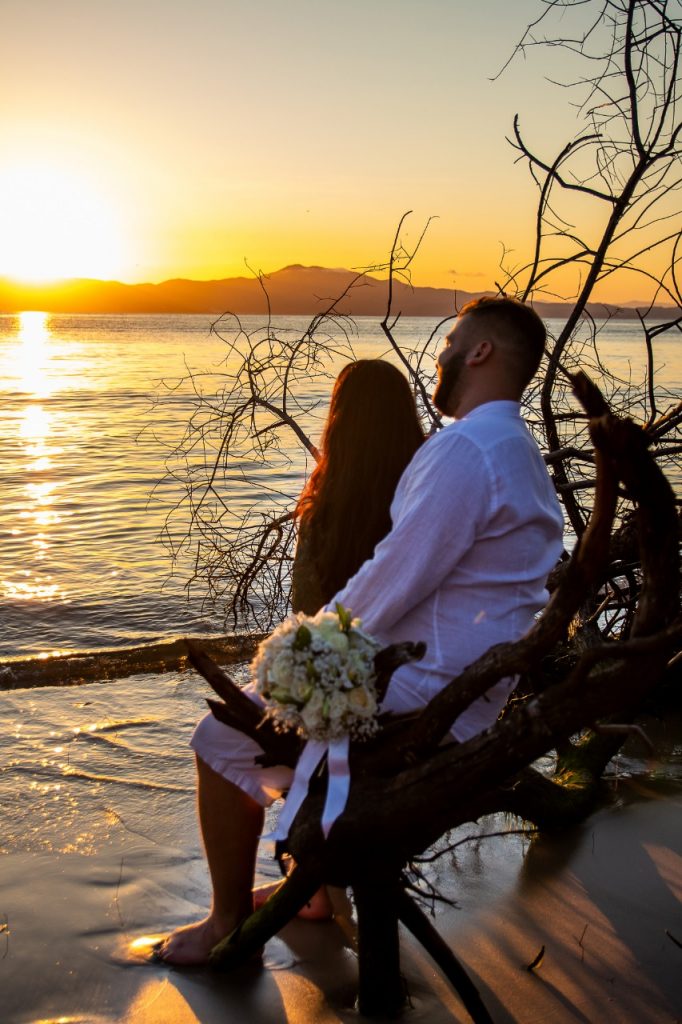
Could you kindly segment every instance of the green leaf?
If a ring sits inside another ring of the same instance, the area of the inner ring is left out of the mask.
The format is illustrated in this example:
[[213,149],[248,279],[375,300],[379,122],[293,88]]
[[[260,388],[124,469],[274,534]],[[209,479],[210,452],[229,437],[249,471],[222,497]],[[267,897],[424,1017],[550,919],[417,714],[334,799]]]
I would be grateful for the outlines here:
[[348,633],[351,627],[352,617],[351,611],[344,608],[338,601],[335,606],[336,611],[339,618],[340,626],[341,629],[344,633]]
[[303,650],[310,646],[312,636],[310,631],[306,625],[301,624],[298,629],[292,646],[294,650]]
[[298,706],[300,703],[298,699],[292,696],[288,690],[284,688],[274,688],[271,693],[271,697],[279,703],[286,705],[294,705]]

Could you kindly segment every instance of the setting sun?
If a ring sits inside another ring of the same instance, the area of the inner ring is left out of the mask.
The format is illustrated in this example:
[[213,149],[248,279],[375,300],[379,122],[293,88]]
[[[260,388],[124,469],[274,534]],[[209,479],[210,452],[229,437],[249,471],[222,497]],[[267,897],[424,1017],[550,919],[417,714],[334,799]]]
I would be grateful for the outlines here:
[[114,207],[90,182],[65,169],[43,165],[32,164],[28,166],[15,166],[0,172],[0,275],[27,282],[42,282],[72,277],[92,277],[105,278],[120,275],[125,260],[124,241]]

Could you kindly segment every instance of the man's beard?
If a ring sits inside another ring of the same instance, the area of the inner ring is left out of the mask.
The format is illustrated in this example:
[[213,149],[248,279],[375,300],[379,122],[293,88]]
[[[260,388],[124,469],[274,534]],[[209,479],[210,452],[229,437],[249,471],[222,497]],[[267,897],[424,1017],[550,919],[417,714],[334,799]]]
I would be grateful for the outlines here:
[[453,416],[459,402],[460,397],[458,385],[461,381],[462,371],[465,364],[465,356],[460,353],[452,353],[445,365],[438,368],[438,381],[433,394],[433,401],[438,411],[447,416]]

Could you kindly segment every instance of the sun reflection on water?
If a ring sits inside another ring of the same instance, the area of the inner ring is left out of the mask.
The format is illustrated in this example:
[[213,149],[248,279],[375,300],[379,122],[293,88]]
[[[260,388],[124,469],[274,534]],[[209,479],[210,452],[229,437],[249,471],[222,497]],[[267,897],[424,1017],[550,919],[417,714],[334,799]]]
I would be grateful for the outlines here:
[[50,334],[47,322],[49,317],[46,312],[21,312],[19,339],[20,345],[16,354],[20,389],[38,398],[49,397],[53,389],[49,371],[50,354],[49,349]]
[[53,470],[53,455],[59,453],[52,442],[53,416],[43,403],[54,391],[54,382],[51,367],[50,336],[47,313],[31,311],[20,313],[17,343],[11,354],[11,365],[17,392],[26,395],[29,400],[22,410],[18,425],[17,435],[24,448],[25,457],[24,468],[34,478],[27,481],[23,489],[24,499],[18,509],[18,515],[25,525],[23,529],[11,529],[12,536],[26,535],[26,543],[22,552],[22,564],[0,581],[0,587],[7,598],[25,601],[52,601],[63,596],[49,571],[50,527],[60,521],[55,506],[57,481],[43,477]]

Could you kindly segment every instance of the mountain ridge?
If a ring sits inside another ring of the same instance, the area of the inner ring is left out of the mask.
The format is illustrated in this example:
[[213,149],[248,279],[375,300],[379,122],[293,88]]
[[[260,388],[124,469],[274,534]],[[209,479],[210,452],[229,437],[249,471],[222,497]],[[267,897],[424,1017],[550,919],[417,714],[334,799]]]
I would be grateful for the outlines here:
[[[47,284],[21,284],[0,277],[0,311],[10,314],[33,308],[55,313],[133,314],[138,313],[205,313],[217,316],[228,311],[240,315],[266,315],[269,307],[258,277],[238,277],[198,281],[186,278],[174,278],[158,283],[129,284],[86,278],[74,278]],[[386,307],[387,280],[345,269],[291,264],[263,277],[273,315],[312,315],[322,312],[335,299],[347,291],[336,307],[339,313],[357,316],[383,315]],[[428,286],[410,286],[400,281],[393,281],[394,310],[406,316],[450,317],[468,301],[490,292],[472,292]],[[603,303],[590,303],[587,311],[600,317],[607,315],[630,319],[637,317],[637,309],[646,310],[646,304],[636,307],[629,302],[621,306]],[[564,317],[572,307],[570,303],[537,301],[534,306],[542,317]],[[661,318],[668,316],[674,307],[657,306],[650,315]]]

